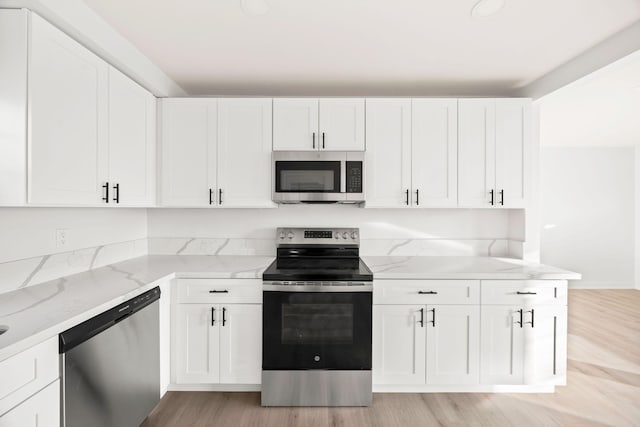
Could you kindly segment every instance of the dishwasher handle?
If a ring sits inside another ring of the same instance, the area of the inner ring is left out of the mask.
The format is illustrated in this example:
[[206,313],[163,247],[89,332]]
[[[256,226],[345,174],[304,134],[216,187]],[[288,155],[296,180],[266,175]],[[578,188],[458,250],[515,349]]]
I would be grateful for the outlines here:
[[70,350],[102,332],[119,322],[129,317],[160,299],[160,287],[155,288],[127,301],[88,320],[78,325],[63,332],[59,336],[59,353],[62,354]]

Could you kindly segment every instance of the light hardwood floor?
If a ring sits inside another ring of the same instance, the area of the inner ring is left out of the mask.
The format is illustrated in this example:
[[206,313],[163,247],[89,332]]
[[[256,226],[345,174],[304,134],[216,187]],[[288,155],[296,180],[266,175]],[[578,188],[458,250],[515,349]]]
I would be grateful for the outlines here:
[[556,394],[492,394],[452,393],[412,394],[374,394],[373,406],[366,408],[261,408],[259,393],[170,392],[163,399],[145,422],[142,427],[184,426],[403,426],[445,425],[450,426],[552,426],[556,425],[579,426],[640,426],[640,291],[628,290],[570,290],[569,298],[568,386],[556,388]]

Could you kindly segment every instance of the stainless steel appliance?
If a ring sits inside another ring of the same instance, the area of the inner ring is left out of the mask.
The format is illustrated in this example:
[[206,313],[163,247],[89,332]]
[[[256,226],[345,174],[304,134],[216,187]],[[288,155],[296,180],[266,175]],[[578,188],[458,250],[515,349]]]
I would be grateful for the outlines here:
[[273,152],[273,159],[275,176],[273,182],[273,201],[280,203],[359,203],[364,202],[363,180],[364,172],[364,152],[322,152]]
[[359,240],[358,229],[350,228],[283,228],[277,230],[277,259],[263,272],[263,335],[262,406],[369,406],[372,400],[372,306],[373,274],[359,257]]
[[138,427],[160,400],[159,369],[159,308],[160,288],[156,288],[117,306],[60,334],[59,340],[62,374],[61,392],[62,400],[61,425],[65,427],[96,426]]

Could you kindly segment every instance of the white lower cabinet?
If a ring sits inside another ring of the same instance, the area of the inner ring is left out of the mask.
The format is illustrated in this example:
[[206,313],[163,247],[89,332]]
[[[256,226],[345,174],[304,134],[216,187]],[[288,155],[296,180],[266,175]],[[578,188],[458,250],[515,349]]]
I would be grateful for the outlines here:
[[425,350],[426,334],[420,323],[423,306],[397,305],[373,305],[373,367],[372,372],[374,384],[424,384],[426,368],[425,359]]
[[261,373],[262,317],[260,304],[178,304],[176,310],[175,348],[176,364],[175,373],[177,384],[259,384]]
[[566,385],[567,333],[567,306],[560,305],[530,306],[484,305],[482,309],[481,354],[481,384],[520,385]]
[[262,356],[262,306],[257,304],[230,304],[223,307],[225,311],[225,322],[220,329],[220,357],[220,382],[226,384],[259,384],[261,380]]
[[495,384],[508,385],[561,385],[566,383],[567,333],[567,282],[560,280],[483,280],[481,284],[482,317],[481,346],[481,383],[489,385]]
[[0,417],[0,427],[56,427],[60,426],[60,381],[56,380],[45,388]]
[[373,383],[383,385],[412,385],[477,384],[479,380],[479,307],[475,305],[374,305],[373,314]]

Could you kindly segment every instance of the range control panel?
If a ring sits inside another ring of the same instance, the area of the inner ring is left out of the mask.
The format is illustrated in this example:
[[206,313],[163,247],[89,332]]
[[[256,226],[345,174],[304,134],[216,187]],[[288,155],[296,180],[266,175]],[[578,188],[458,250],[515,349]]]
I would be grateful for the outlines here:
[[355,245],[359,246],[360,237],[358,228],[277,228],[277,240],[278,244],[320,244],[335,245],[336,243],[343,244]]

